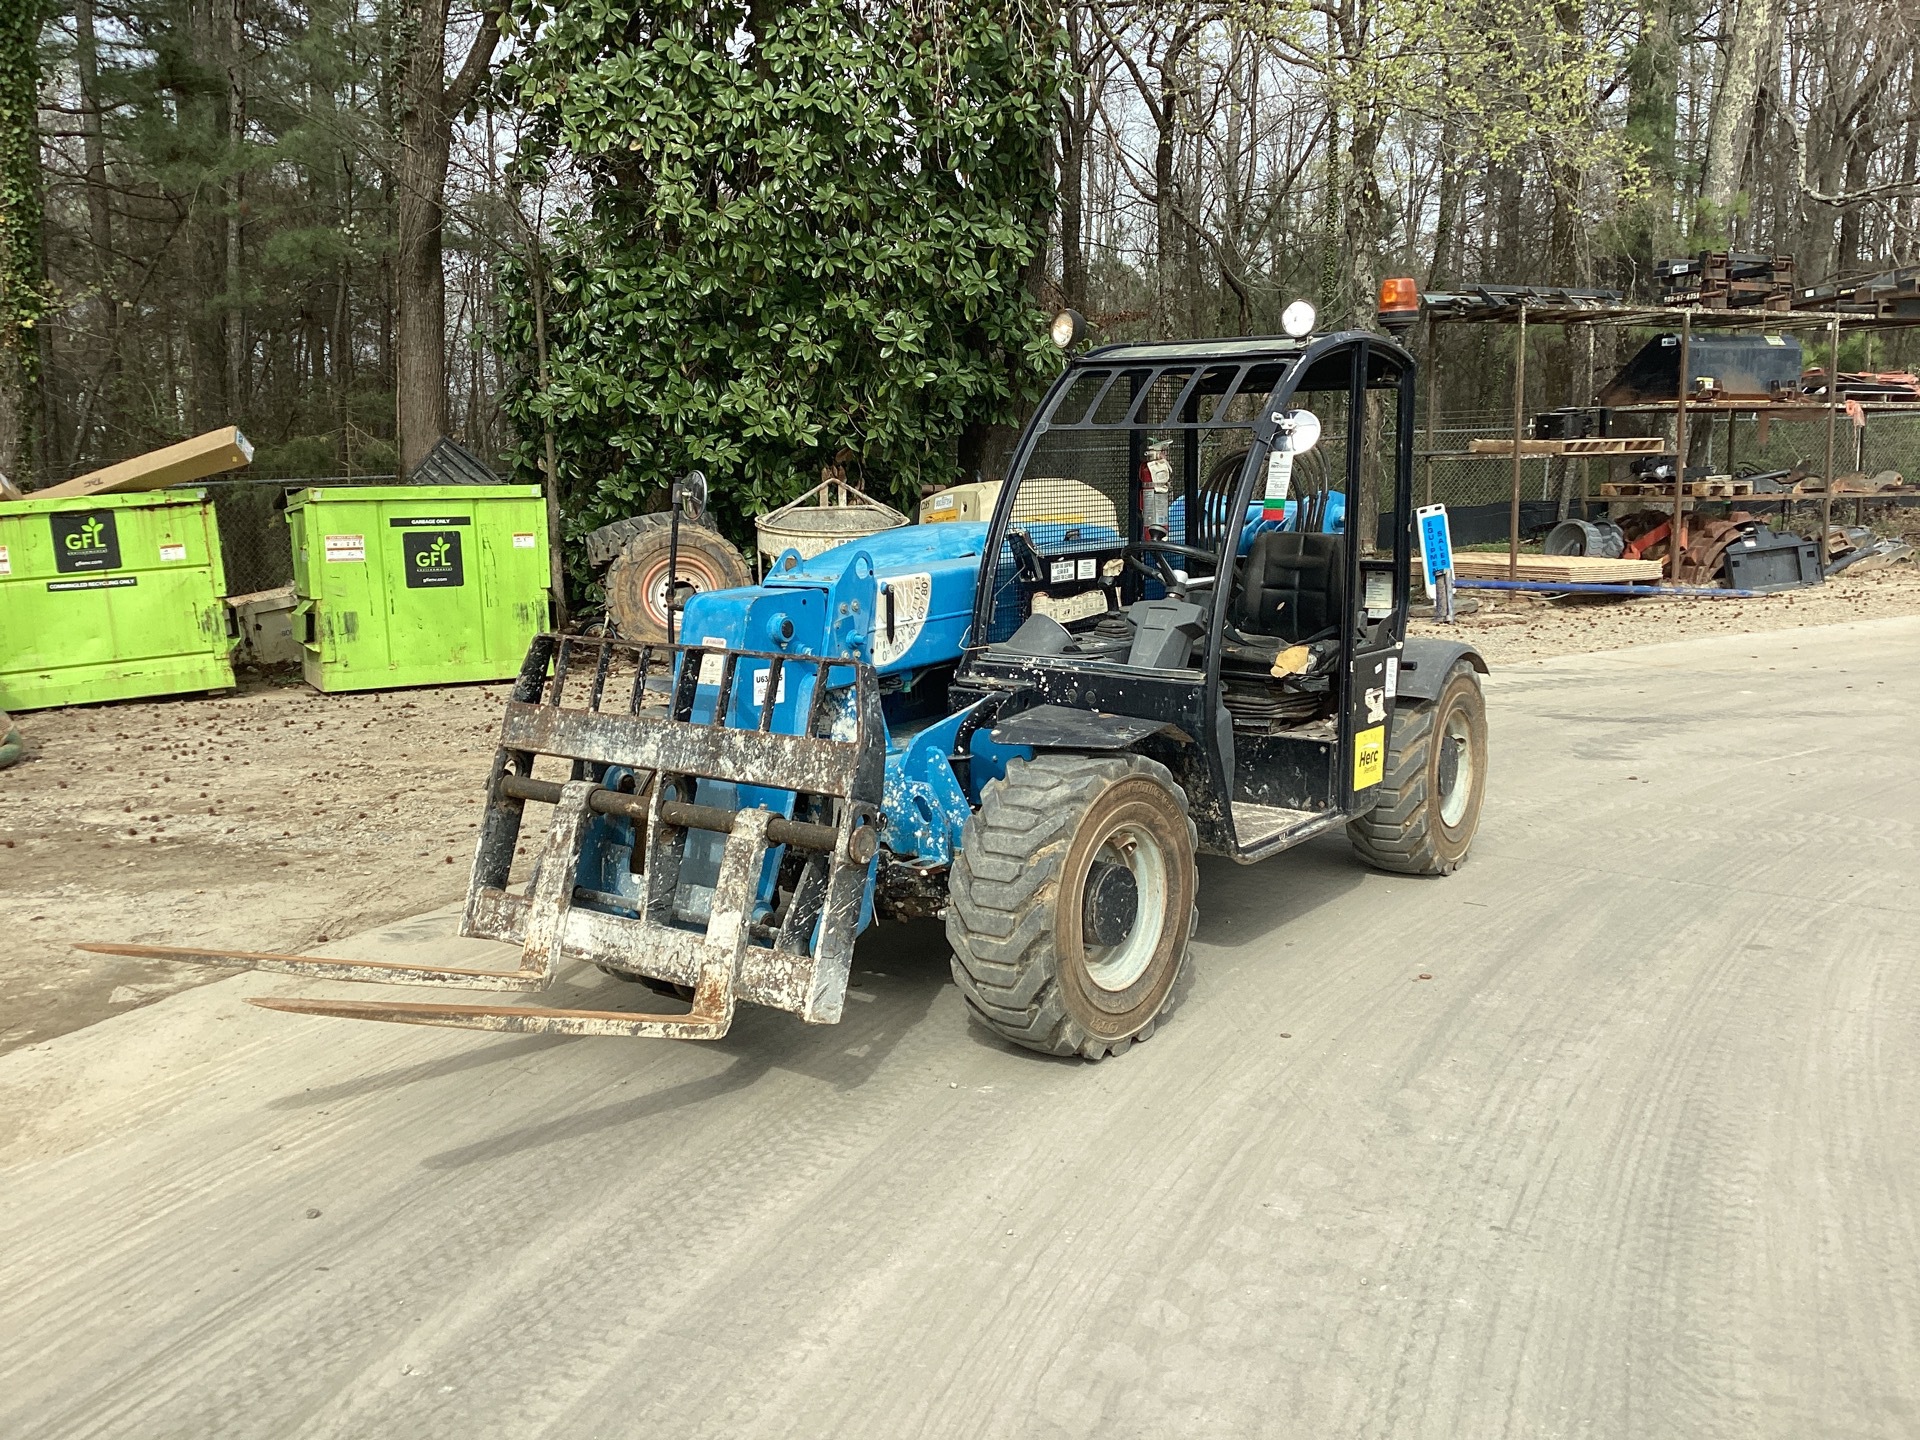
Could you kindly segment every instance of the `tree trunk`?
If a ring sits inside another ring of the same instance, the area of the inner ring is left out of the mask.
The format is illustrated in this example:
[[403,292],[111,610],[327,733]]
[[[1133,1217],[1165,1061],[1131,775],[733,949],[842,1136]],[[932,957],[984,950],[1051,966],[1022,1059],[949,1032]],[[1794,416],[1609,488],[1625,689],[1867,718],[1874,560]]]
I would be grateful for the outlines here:
[[0,198],[9,203],[0,203],[0,473],[15,480],[21,479],[32,427],[29,420],[39,348],[35,331],[41,280],[40,213],[41,182],[37,110],[37,47],[42,14],[40,0],[16,0],[0,9],[0,103]]
[[[1910,59],[1908,111],[1903,136],[1899,178],[1910,185],[1920,180],[1920,49]],[[1920,193],[1916,193],[1897,207],[1894,231],[1894,264],[1909,265],[1920,250]]]
[[1344,168],[1348,195],[1346,206],[1348,229],[1344,239],[1347,249],[1346,277],[1347,313],[1357,323],[1369,315],[1377,292],[1379,264],[1387,227],[1384,198],[1378,181],[1377,154],[1383,135],[1383,115],[1378,105],[1370,101],[1355,110],[1351,149]]
[[222,0],[226,13],[225,67],[227,88],[225,140],[234,165],[226,189],[224,252],[224,292],[229,300],[222,313],[223,343],[228,365],[225,386],[229,406],[236,420],[246,407],[249,341],[243,293],[242,254],[244,190],[244,170],[240,163],[247,117],[244,77],[241,65],[244,39],[244,0]]
[[1171,323],[1174,300],[1172,292],[1180,266],[1182,232],[1174,208],[1176,146],[1179,100],[1177,72],[1180,56],[1177,36],[1159,65],[1161,80],[1156,111],[1156,140],[1153,171],[1154,183],[1157,321],[1161,333],[1166,334]]
[[[1863,202],[1844,207],[1840,212],[1835,267],[1835,273],[1846,274],[1861,268],[1870,258],[1861,254],[1861,238],[1867,207]],[[1863,128],[1849,136],[1848,155],[1844,173],[1844,193],[1853,193],[1867,186],[1876,141],[1871,131]]]
[[72,439],[72,453],[77,458],[90,452],[95,408],[113,412],[118,391],[120,319],[112,215],[108,185],[98,73],[98,52],[94,0],[74,0],[76,63],[80,88],[82,144],[89,243],[102,340],[97,380],[81,402],[81,416]]
[[445,285],[442,258],[445,194],[453,123],[472,98],[491,61],[499,37],[493,8],[481,15],[479,30],[456,78],[449,85],[445,73],[448,0],[409,0],[408,17],[412,32],[402,64],[399,92],[400,147],[395,177],[396,246],[393,269],[398,311],[395,329],[396,428],[401,475],[409,474],[444,434],[446,422]]
[[1086,149],[1090,135],[1091,121],[1086,80],[1080,69],[1084,58],[1079,41],[1078,7],[1069,8],[1066,18],[1074,75],[1063,100],[1059,129],[1061,268],[1061,297],[1064,307],[1086,310],[1086,254],[1083,230]]
[[1707,155],[1695,221],[1695,240],[1716,246],[1723,242],[1740,193],[1742,164],[1746,156],[1757,100],[1767,71],[1777,63],[1777,54],[1768,54],[1769,44],[1775,37],[1775,18],[1779,0],[1741,0],[1733,22],[1733,34],[1716,90],[1709,127]]
[[[1461,143],[1462,125],[1458,108],[1450,103],[1443,117],[1437,161],[1439,168],[1436,202],[1436,220],[1426,287],[1431,290],[1443,290],[1456,279],[1457,262],[1454,252],[1457,247],[1466,189],[1464,168],[1458,154]],[[1451,71],[1446,75],[1446,84],[1451,85]]]
[[[173,197],[186,213],[194,290],[187,325],[190,360],[190,424],[203,432],[232,422],[227,393],[228,370],[225,321],[226,227],[223,214],[225,187],[219,184],[197,184]],[[203,80],[224,72],[227,27],[218,15],[219,0],[192,0],[189,12],[192,55]],[[207,142],[224,143],[228,133],[226,89],[224,83],[216,91],[208,84],[191,101],[183,95],[180,104],[183,121],[193,116],[192,129]]]

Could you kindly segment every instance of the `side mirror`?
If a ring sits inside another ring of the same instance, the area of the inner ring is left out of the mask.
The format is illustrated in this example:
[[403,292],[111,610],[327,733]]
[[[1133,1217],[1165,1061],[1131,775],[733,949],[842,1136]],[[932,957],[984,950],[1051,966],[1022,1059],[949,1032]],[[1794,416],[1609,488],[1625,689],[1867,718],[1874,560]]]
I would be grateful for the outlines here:
[[709,490],[707,478],[702,470],[694,469],[673,482],[670,499],[673,506],[681,511],[688,520],[698,523],[705,522]]
[[1322,435],[1322,426],[1319,416],[1313,411],[1301,409],[1282,413],[1274,417],[1284,448],[1294,456],[1304,455],[1316,447]]

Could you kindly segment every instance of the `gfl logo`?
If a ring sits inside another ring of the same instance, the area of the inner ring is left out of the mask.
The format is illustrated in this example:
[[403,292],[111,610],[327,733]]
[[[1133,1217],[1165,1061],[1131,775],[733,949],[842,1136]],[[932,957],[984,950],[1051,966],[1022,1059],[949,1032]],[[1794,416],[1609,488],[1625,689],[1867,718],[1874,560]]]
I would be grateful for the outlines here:
[[447,539],[443,537],[435,539],[432,544],[418,553],[416,563],[421,568],[451,568],[451,548]]
[[105,550],[104,525],[99,518],[88,518],[77,531],[64,537],[64,543],[67,549],[76,551],[85,550]]

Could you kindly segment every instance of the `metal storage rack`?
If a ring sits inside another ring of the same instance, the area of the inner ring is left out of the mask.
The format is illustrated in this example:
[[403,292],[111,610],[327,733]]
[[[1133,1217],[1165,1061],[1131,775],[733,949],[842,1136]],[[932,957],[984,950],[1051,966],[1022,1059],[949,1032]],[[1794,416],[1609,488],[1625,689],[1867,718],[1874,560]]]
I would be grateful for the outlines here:
[[[1741,505],[1819,501],[1822,538],[1831,526],[1839,417],[1846,412],[1846,401],[1830,378],[1826,398],[1789,402],[1695,400],[1684,396],[1685,379],[1690,373],[1692,337],[1696,329],[1825,332],[1828,340],[1827,375],[1838,377],[1841,337],[1849,332],[1914,328],[1919,316],[1801,310],[1713,309],[1696,306],[1657,306],[1583,302],[1571,299],[1535,301],[1522,297],[1509,306],[1488,305],[1455,314],[1424,309],[1428,359],[1427,452],[1433,457],[1437,339],[1440,326],[1463,324],[1511,324],[1516,326],[1509,536],[1509,575],[1518,574],[1524,459],[1541,457],[1527,448],[1525,395],[1527,335],[1530,325],[1587,326],[1588,381],[1594,382],[1594,334],[1599,327],[1679,330],[1680,337],[1679,373],[1683,394],[1674,401],[1615,407],[1617,413],[1674,415],[1674,451],[1679,457],[1671,496],[1646,498],[1648,504],[1684,513],[1697,502],[1687,494],[1685,476],[1690,424],[1700,417],[1763,413],[1771,419],[1823,419],[1826,426],[1824,476],[1828,489],[1821,494],[1739,496]],[[1920,414],[1920,403],[1858,402],[1866,412]],[[1681,546],[1669,550],[1669,573],[1678,578]],[[1583,478],[1582,508],[1590,503]]]

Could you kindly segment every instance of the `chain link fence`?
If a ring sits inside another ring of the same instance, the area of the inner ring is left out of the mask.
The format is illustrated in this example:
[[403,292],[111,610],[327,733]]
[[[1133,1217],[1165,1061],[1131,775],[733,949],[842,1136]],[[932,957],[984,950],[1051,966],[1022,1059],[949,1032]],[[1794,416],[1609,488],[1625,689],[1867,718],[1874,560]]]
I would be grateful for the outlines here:
[[196,488],[204,488],[214,505],[228,595],[239,596],[286,586],[293,582],[291,541],[285,513],[288,499],[305,487],[396,483],[394,476],[327,476],[291,479],[215,478],[196,482]]

